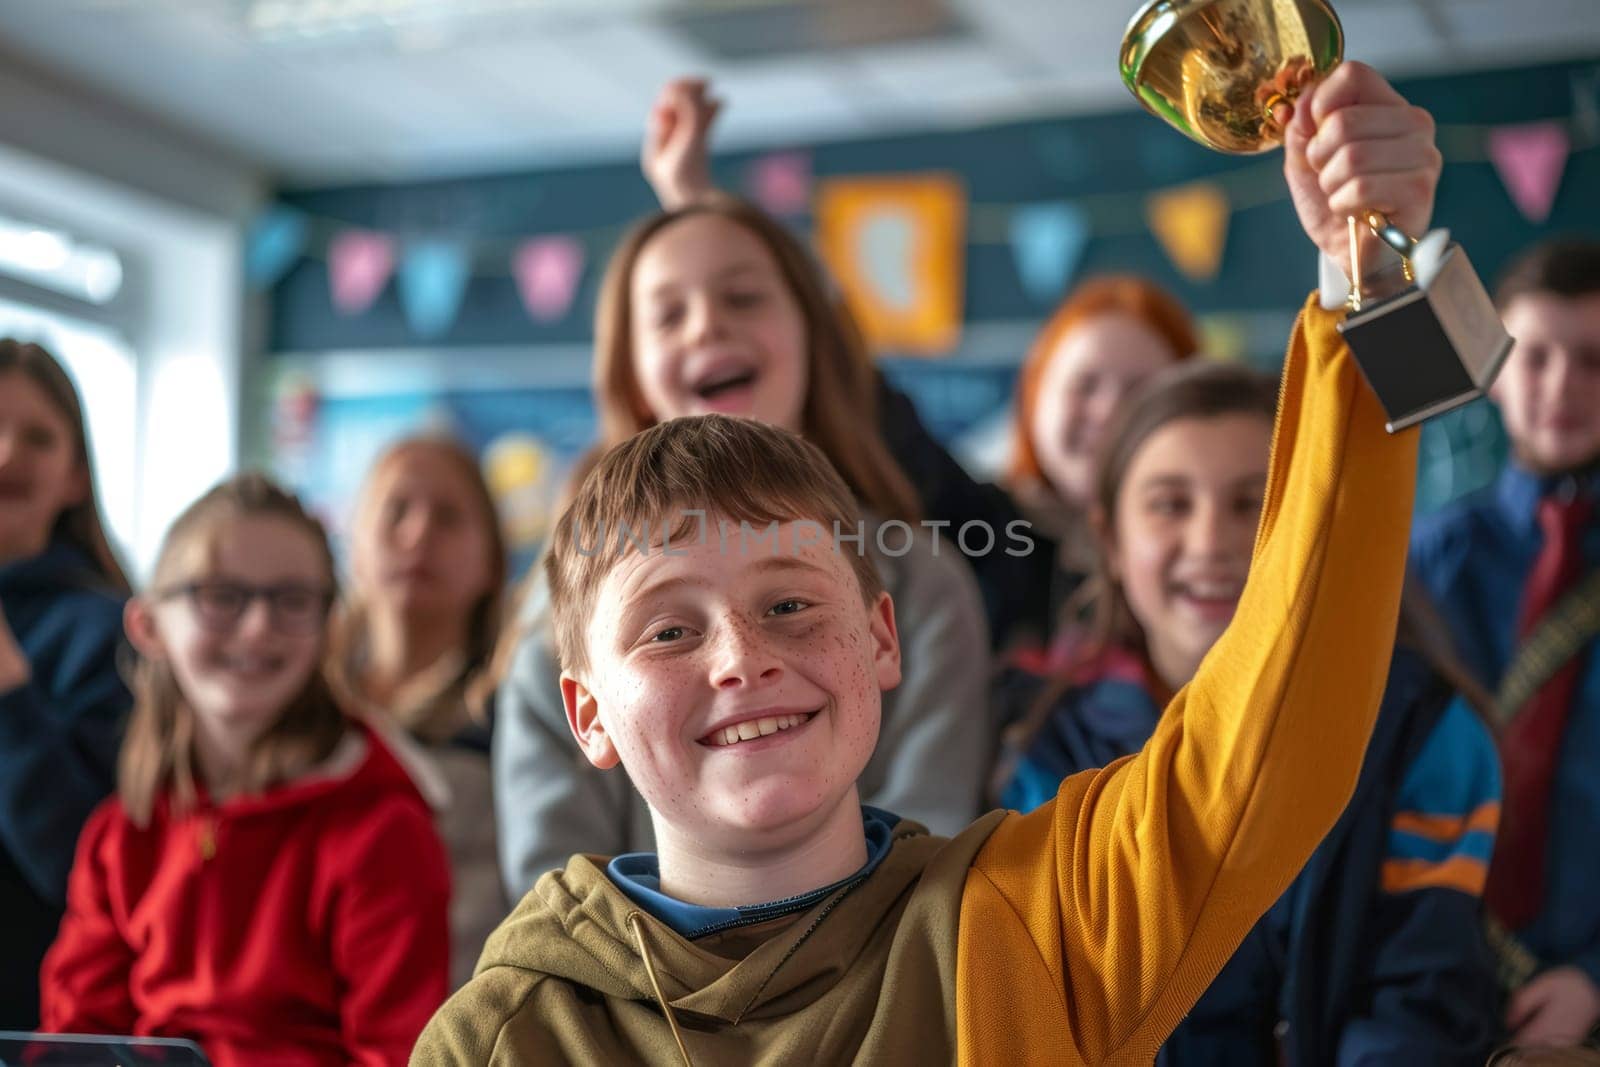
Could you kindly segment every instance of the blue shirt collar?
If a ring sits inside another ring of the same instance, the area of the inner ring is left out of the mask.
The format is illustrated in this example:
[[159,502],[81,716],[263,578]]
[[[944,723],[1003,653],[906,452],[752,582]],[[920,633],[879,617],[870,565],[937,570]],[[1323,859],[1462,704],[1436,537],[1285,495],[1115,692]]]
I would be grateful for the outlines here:
[[1503,518],[1518,534],[1525,535],[1532,533],[1537,527],[1537,505],[1543,491],[1539,478],[1514,462],[1508,462],[1501,475],[1496,486],[1495,497]]
[[767,903],[726,907],[701,906],[682,901],[661,892],[658,857],[655,853],[642,852],[618,855],[607,865],[606,872],[613,883],[639,907],[683,937],[691,940],[724,930],[750,925],[807,909],[836,891],[864,880],[891,850],[894,827],[901,821],[898,816],[864,804],[861,809],[868,855],[866,863],[853,874],[832,884],[792,897]]
[[1565,479],[1574,479],[1579,489],[1590,494],[1600,495],[1600,464],[1575,473],[1552,475],[1537,475],[1512,461],[1506,464],[1496,485],[1495,498],[1504,520],[1520,534],[1527,535],[1538,530],[1538,503],[1545,496],[1557,490]]

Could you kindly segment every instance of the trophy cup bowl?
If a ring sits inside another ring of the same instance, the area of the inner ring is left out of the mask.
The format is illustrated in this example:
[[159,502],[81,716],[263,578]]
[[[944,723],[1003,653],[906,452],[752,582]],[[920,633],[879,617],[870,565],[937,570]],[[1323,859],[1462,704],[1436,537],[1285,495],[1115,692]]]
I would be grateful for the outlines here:
[[[1125,34],[1119,60],[1123,79],[1145,108],[1200,144],[1229,155],[1262,153],[1283,143],[1284,106],[1341,62],[1344,29],[1327,0],[1149,0],[1134,16]],[[1460,246],[1438,236],[1443,252],[1429,278],[1415,276],[1412,258],[1418,243],[1375,210],[1350,219],[1351,262],[1355,269],[1341,334],[1384,410],[1391,433],[1484,396],[1513,345],[1484,286]],[[1365,227],[1399,255],[1401,270],[1365,275],[1360,268],[1358,229]]]
[[1325,0],[1150,0],[1135,14],[1125,34],[1120,57],[1121,76],[1145,108],[1205,146],[1233,155],[1265,152],[1282,142],[1282,131],[1275,117],[1278,103],[1292,102],[1304,86],[1328,73],[1342,58],[1344,33],[1337,16]]

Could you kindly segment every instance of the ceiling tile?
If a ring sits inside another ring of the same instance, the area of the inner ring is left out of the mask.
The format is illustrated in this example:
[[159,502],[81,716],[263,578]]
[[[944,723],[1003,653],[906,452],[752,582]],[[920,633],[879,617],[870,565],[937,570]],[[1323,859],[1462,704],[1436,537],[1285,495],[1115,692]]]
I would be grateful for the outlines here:
[[[711,61],[661,21],[669,0],[542,0],[445,29],[273,43],[252,37],[242,26],[246,0],[0,0],[0,42],[53,70],[267,165],[295,182],[449,172],[631,155],[636,150],[650,102],[665,80],[686,73],[708,74],[727,105],[719,124],[718,147],[735,148],[1056,113],[1133,107],[1115,69],[1120,38],[1137,3],[1078,0],[946,0],[967,30],[961,38],[743,62]],[[1600,0],[1336,0],[1348,32],[1349,53],[1397,75],[1600,54]]]

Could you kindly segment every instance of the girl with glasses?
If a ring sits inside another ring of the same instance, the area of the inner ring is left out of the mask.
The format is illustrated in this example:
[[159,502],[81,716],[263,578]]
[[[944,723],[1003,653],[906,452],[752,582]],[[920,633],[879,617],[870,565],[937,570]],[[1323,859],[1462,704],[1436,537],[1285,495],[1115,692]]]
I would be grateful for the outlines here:
[[218,1067],[254,1063],[400,1064],[447,990],[449,869],[428,808],[406,771],[375,733],[344,714],[322,671],[335,586],[332,556],[323,529],[292,497],[259,475],[242,475],[212,489],[173,523],[158,557],[150,592],[128,602],[124,625],[139,658],[133,672],[135,706],[118,767],[118,792],[92,815],[79,841],[64,921],[42,970],[43,1029],[56,1032],[127,1033],[195,1038]]

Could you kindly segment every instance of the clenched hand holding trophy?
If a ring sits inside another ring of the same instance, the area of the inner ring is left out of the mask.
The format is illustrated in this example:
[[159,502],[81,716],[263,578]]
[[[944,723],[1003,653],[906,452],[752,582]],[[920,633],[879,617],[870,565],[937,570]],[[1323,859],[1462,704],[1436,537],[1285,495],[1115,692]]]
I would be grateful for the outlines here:
[[[1512,346],[1488,295],[1462,249],[1439,230],[1418,242],[1384,212],[1393,209],[1381,177],[1385,138],[1405,138],[1407,122],[1432,122],[1404,117],[1417,109],[1364,107],[1364,69],[1347,71],[1319,86],[1299,113],[1294,103],[1340,64],[1343,52],[1343,28],[1326,0],[1150,0],[1134,17],[1124,37],[1121,56],[1122,77],[1146,108],[1201,144],[1229,154],[1260,153],[1284,143],[1290,153],[1285,170],[1303,218],[1307,214],[1296,186],[1315,182],[1330,204],[1344,211],[1349,253],[1335,257],[1349,280],[1348,315],[1340,330],[1386,413],[1391,433],[1484,395]],[[1324,150],[1332,139],[1318,136],[1320,120],[1343,108],[1333,119],[1362,129],[1364,158],[1354,160],[1349,144],[1330,154]],[[1399,262],[1375,271],[1362,269],[1384,245],[1398,253]],[[1364,172],[1360,179],[1342,182],[1355,166]]]

